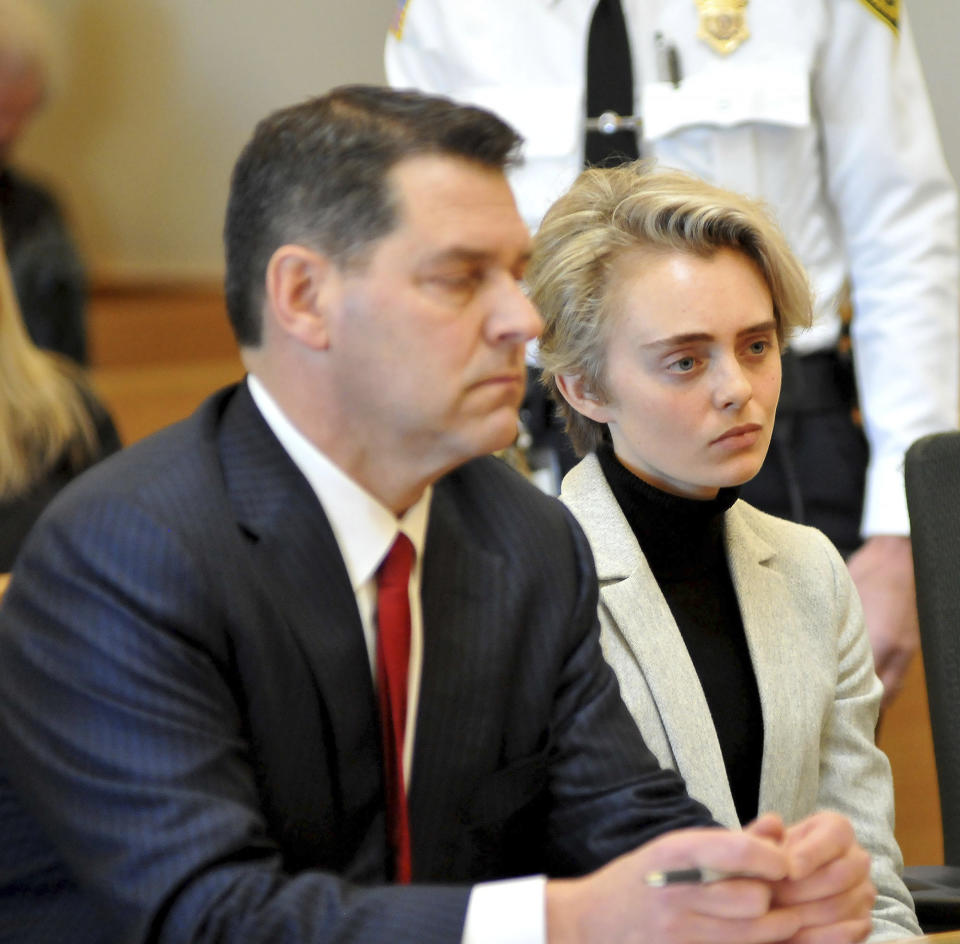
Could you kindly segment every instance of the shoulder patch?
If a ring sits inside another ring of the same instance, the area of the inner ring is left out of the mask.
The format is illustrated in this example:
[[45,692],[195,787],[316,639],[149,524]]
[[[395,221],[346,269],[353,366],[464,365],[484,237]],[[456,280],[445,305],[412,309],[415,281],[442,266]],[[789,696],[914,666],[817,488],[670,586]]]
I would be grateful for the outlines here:
[[896,33],[899,33],[900,0],[860,0]]
[[402,40],[407,11],[411,0],[395,0],[395,10],[390,27],[390,31],[397,40]]

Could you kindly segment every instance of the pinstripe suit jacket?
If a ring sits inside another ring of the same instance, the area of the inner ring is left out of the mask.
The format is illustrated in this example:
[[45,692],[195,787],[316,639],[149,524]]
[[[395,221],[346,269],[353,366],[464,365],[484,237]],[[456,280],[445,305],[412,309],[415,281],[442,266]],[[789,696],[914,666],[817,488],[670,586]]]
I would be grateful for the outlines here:
[[423,566],[424,656],[410,800],[415,886],[387,885],[382,775],[375,697],[356,603],[332,531],[311,489],[273,436],[243,385],[214,396],[191,418],[127,450],[75,483],[48,511],[27,542],[0,614],[0,939],[35,944],[144,941],[185,942],[458,941],[471,882],[537,871],[571,875],[591,869],[668,828],[710,821],[673,772],[659,769],[637,734],[597,643],[595,581],[588,546],[569,513],[494,459],[477,460],[443,478],[435,487]]
[[[845,564],[828,539],[817,530],[774,518],[739,500],[724,516],[727,555],[760,695],[765,730],[758,810],[779,812],[789,824],[819,809],[834,809],[850,817],[861,845],[873,855],[873,879],[878,888],[872,941],[919,933],[908,894],[899,877],[903,861],[893,835],[893,795],[888,759],[873,745],[881,688],[875,674],[860,604]],[[589,455],[564,478],[561,497],[579,520],[593,549],[600,586],[601,641],[605,655],[617,674],[624,699],[649,746],[662,764],[680,771],[691,794],[705,804],[720,822],[734,828],[738,821],[717,736],[699,679],[666,601],[594,455]]]

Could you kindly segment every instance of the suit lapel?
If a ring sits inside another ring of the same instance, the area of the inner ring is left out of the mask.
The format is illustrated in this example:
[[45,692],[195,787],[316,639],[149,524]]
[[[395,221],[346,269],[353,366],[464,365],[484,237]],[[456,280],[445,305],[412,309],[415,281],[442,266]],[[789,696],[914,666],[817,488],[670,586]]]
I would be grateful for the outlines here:
[[698,721],[711,716],[700,681],[675,621],[631,529],[605,479],[596,456],[589,455],[565,478],[562,496],[584,528],[594,553],[601,590],[601,601],[635,657],[658,710],[658,722],[670,746],[676,767],[686,782],[691,795],[707,805],[719,821],[730,825],[738,822],[714,725]]
[[274,436],[254,404],[245,385],[240,386],[229,404],[220,429],[220,450],[228,494],[240,528],[248,535],[252,567],[262,590],[296,640],[315,677],[332,726],[338,757],[331,763],[346,797],[366,797],[380,788],[380,751],[373,683],[357,605],[335,537],[314,492]]
[[420,825],[442,818],[451,797],[469,796],[475,786],[476,769],[495,769],[497,758],[486,755],[501,751],[504,716],[509,697],[494,697],[492,693],[509,693],[516,683],[511,674],[514,662],[509,652],[516,638],[516,624],[505,619],[510,582],[504,559],[473,543],[471,535],[458,525],[454,498],[441,481],[435,487],[427,535],[422,583],[423,627],[423,660],[412,774],[409,797],[415,869],[432,874],[434,857],[444,855],[436,846],[431,831]]

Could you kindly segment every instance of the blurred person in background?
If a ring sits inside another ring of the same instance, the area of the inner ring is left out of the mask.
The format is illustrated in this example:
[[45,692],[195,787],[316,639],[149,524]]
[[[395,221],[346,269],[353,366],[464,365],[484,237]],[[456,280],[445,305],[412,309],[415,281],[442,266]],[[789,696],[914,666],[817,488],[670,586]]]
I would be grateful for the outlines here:
[[23,324],[7,266],[0,257],[0,572],[10,572],[18,551],[31,526],[54,495],[76,475],[119,448],[120,441],[110,415],[94,393],[81,368],[62,355],[39,350],[31,341]]
[[[784,378],[773,442],[762,471],[744,489],[744,496],[762,510],[821,528],[844,555],[864,605],[868,632],[887,703],[898,692],[919,640],[902,466],[905,450],[917,437],[958,426],[958,288],[956,191],[944,161],[904,3],[896,0],[566,0],[515,4],[512,0],[472,4],[448,0],[401,1],[385,49],[389,83],[444,94],[497,111],[526,137],[525,164],[511,177],[522,213],[531,229],[584,166],[643,156],[768,203],[814,284],[816,319],[783,360]],[[852,300],[852,361],[845,347],[847,302]],[[545,425],[532,400],[535,426]],[[543,441],[555,442],[555,432],[548,426]]]
[[42,348],[62,353],[80,364],[87,364],[86,324],[85,317],[87,291],[85,270],[53,193],[9,164],[14,147],[51,92],[55,59],[55,45],[52,27],[40,8],[26,0],[0,0],[0,215],[13,281],[25,324],[33,342]]

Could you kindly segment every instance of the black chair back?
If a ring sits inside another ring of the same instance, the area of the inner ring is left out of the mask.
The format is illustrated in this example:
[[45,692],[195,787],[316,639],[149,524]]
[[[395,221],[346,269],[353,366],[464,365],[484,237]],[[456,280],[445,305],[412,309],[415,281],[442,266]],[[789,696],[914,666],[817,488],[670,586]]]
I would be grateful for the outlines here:
[[922,437],[907,451],[905,467],[906,492],[911,528],[920,630],[943,824],[944,858],[945,865],[960,866],[960,432],[948,432]]

